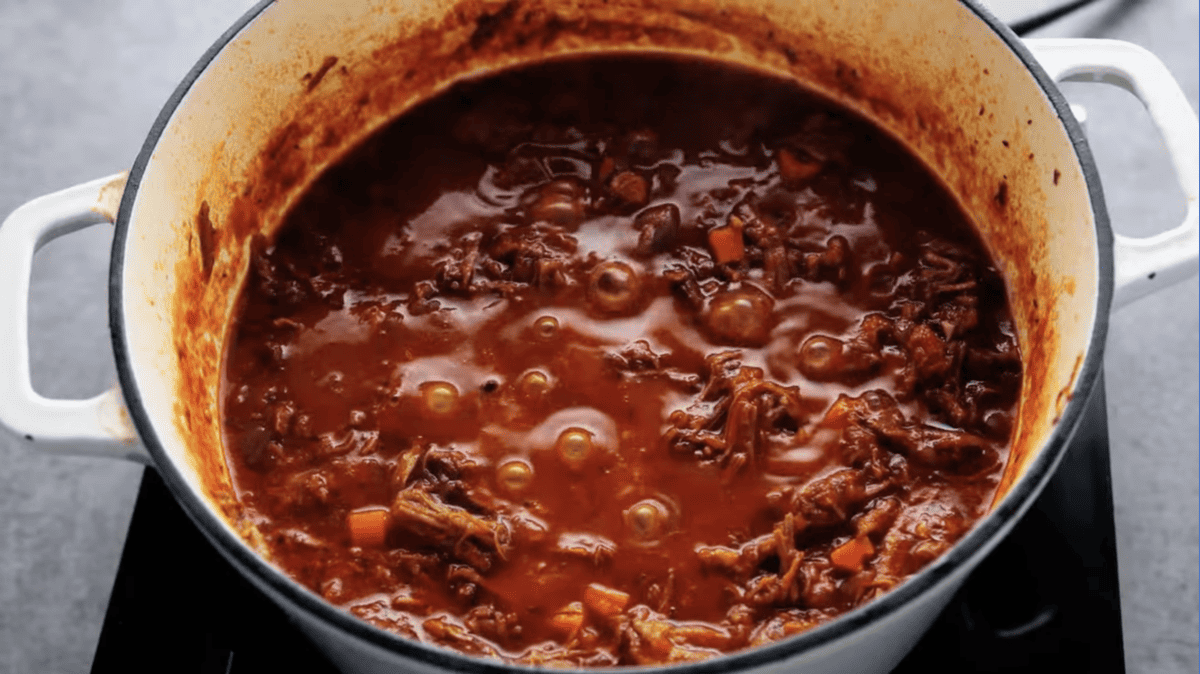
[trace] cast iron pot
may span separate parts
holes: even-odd
[[[254,7],[209,50],[167,102],[131,172],[36,199],[13,213],[0,228],[0,341],[9,346],[0,356],[0,424],[32,445],[51,452],[120,456],[154,465],[188,515],[226,558],[286,611],[332,660],[347,671],[512,672],[523,669],[407,640],[356,620],[276,570],[255,528],[243,518],[224,463],[219,404],[220,368],[234,300],[246,273],[250,237],[271,233],[292,201],[319,172],[367,134],[454,81],[504,67],[564,55],[625,51],[668,52],[734,62],[789,77],[858,111],[901,139],[937,173],[970,214],[1006,278],[1025,367],[1013,449],[991,512],[946,554],[887,595],[823,626],[782,641],[704,662],[665,668],[679,672],[886,672],[911,648],[967,575],[1030,506],[1060,459],[1099,372],[1109,310],[1197,270],[1197,117],[1161,62],[1142,49],[1120,42],[1071,40],[1021,41],[970,0],[880,0],[855,3],[788,0],[467,0],[453,4],[435,0],[291,0]],[[110,274],[110,325],[121,387],[87,401],[49,400],[34,393],[29,376],[27,321],[29,275],[34,251],[49,240],[94,223],[116,219]],[[1103,81],[1127,88],[1143,100],[1166,142],[1188,203],[1186,221],[1167,233],[1137,241],[1112,234],[1096,170],[1079,126],[1053,81],[1066,79]]]

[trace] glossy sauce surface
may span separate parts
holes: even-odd
[[[926,169],[877,129],[785,82],[701,61],[629,56],[551,63],[462,84],[394,122],[321,177],[293,208],[275,241],[259,240],[226,357],[224,400],[228,457],[241,498],[284,571],[359,617],[404,635],[475,654],[531,663],[591,665],[642,664],[700,659],[800,632],[880,595],[948,549],[986,509],[1005,459],[1022,371],[1003,284],[964,216]]]

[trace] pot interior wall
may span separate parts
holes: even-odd
[[[291,202],[317,172],[371,131],[454,79],[548,56],[614,50],[661,50],[726,59],[766,69],[795,79],[861,112],[902,139],[940,175],[974,219],[1009,282],[1016,327],[1026,363],[1022,410],[1003,492],[1020,476],[1046,441],[1070,396],[1089,343],[1096,310],[1099,259],[1084,176],[1066,133],[1026,66],[969,7],[950,0],[883,0],[867,3],[799,3],[792,0],[645,0],[512,0],[506,3],[466,1],[448,10],[439,0],[334,2],[291,0],[267,7],[214,57],[167,120],[136,188],[121,275],[125,334],[141,405],[165,458],[223,523],[257,549],[256,531],[242,520],[225,466],[218,405],[223,344],[254,236],[269,234]]]

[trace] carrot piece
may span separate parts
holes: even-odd
[[[744,244],[741,229],[731,226],[725,226],[710,230],[708,238],[715,260],[720,264],[741,260],[744,256]]]
[[[556,613],[550,618],[549,623],[552,628],[568,637],[572,636],[582,628],[584,619],[584,608],[582,602],[572,602]]]
[[[385,543],[391,519],[391,514],[387,509],[379,508],[373,508],[364,510],[353,511],[347,514],[347,524],[352,544],[359,547],[382,547]]]
[[[779,165],[781,177],[788,182],[797,182],[809,179],[818,173],[822,167],[821,161],[804,161],[799,158],[791,151],[785,148],[780,150],[777,155],[777,160]]]
[[[862,570],[863,562],[875,553],[875,548],[867,537],[860,536],[850,540],[834,549],[830,554],[830,560],[834,566],[847,571],[858,572]]]
[[[621,614],[629,603],[630,595],[624,592],[593,583],[584,590],[584,604],[590,609],[599,615],[607,618],[611,618]]]

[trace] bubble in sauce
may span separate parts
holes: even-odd
[[[670,511],[663,503],[656,499],[649,498],[640,501],[631,506],[623,512],[623,519],[630,534],[636,539],[647,542],[661,539],[668,532],[670,520]]]
[[[497,482],[500,489],[510,495],[516,496],[525,492],[532,484],[534,476],[534,469],[530,464],[521,459],[510,459],[500,464],[497,469]]]
[[[742,346],[762,346],[768,339],[772,328],[774,302],[770,297],[758,289],[749,287],[721,292],[711,299],[704,313],[704,320],[711,336],[720,344]]]
[[[558,336],[560,328],[559,320],[553,316],[548,315],[544,315],[535,320],[534,325],[534,329],[538,337],[544,340],[550,340]]]
[[[573,427],[565,430],[559,435],[555,448],[560,459],[571,469],[578,470],[582,468],[595,449],[592,432],[581,428]]]
[[[628,263],[611,260],[598,264],[592,271],[589,278],[588,296],[593,306],[604,313],[623,313],[635,308],[640,296],[640,279],[636,271]]]
[[[821,335],[814,335],[806,340],[800,350],[800,358],[799,363],[801,371],[809,378],[820,381],[833,378],[839,373],[842,362],[843,343],[837,338]]]
[[[547,394],[553,386],[548,375],[538,370],[531,370],[522,375],[518,383],[519,390],[524,395],[531,398],[539,398]]]
[[[460,398],[458,390],[454,385],[447,382],[438,381],[424,383],[420,388],[422,400],[422,410],[427,417],[438,419],[444,419],[452,416],[458,411]]]

